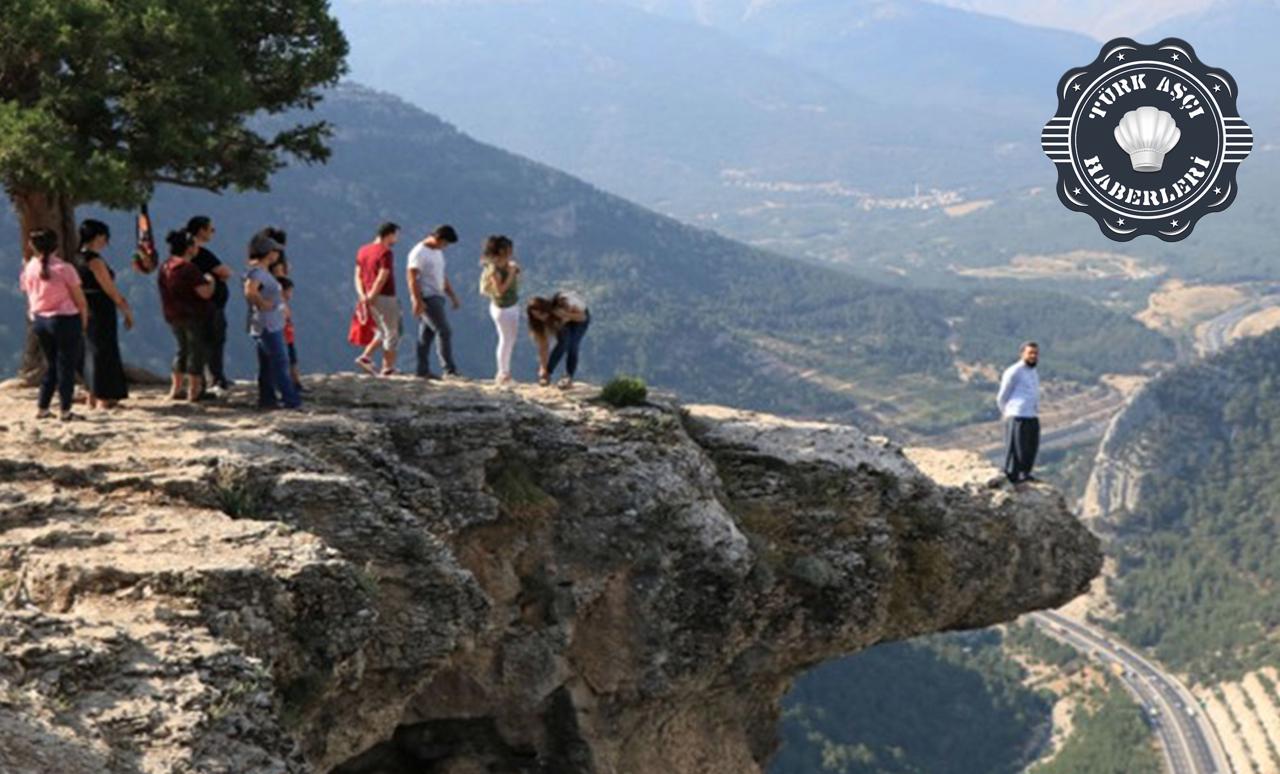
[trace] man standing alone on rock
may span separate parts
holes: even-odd
[[[1040,439],[1040,428],[1038,416],[1039,378],[1036,368],[1038,363],[1038,345],[1034,342],[1028,342],[1022,345],[1020,360],[1006,369],[1003,374],[996,402],[1006,423],[1006,432],[1008,447],[1004,469],[1010,481],[1016,483],[1036,480],[1031,474],[1037,453]]]

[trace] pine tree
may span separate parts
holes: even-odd
[[[75,251],[75,208],[91,202],[114,208],[133,208],[146,201],[159,183],[209,190],[266,190],[270,176],[291,158],[308,163],[324,162],[330,128],[322,122],[295,124],[266,136],[253,129],[253,117],[315,107],[322,88],[335,83],[346,70],[347,43],[325,0],[8,0],[0,20],[0,179],[18,215],[27,259],[26,233],[37,227],[59,231],[64,256]],[[25,377],[42,368],[29,338],[22,365]]]

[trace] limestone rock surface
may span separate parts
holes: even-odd
[[[196,408],[144,393],[128,409],[69,424],[36,420],[28,392],[0,393],[0,772],[78,774],[232,774],[478,772],[745,774],[762,771],[774,749],[780,699],[796,675],[816,663],[888,640],[1004,622],[1031,610],[1059,606],[1084,591],[1101,566],[1099,544],[1048,486],[1015,491],[974,456],[904,451],[855,429],[668,401],[619,411],[592,401],[590,393],[333,376],[315,379],[308,412],[262,415],[248,409],[247,397]]]

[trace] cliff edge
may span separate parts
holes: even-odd
[[[316,379],[308,413],[260,415],[235,404],[196,409],[143,394],[128,410],[78,423],[37,422],[27,392],[0,392],[0,770],[11,772],[204,774],[478,772],[742,774],[761,771],[774,748],[779,702],[795,674],[825,659],[922,633],[984,626],[1064,603],[1084,590],[1102,565],[1099,545],[1051,488],[1037,485],[1017,493],[974,455],[901,450],[849,427],[807,423],[706,406],[611,409],[576,393],[336,376]]]

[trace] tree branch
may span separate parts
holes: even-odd
[[[210,184],[195,182],[167,176],[151,176],[151,182],[158,184],[166,184],[186,188],[204,191],[217,194],[221,193],[216,187]]]

